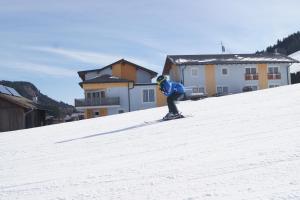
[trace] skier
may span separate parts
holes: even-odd
[[[181,83],[177,83],[173,82],[167,80],[165,76],[161,75],[157,78],[157,85],[158,83],[160,90],[165,94],[163,95],[167,96],[167,101],[169,112],[163,119],[163,120],[167,120],[180,118],[184,117],[178,112],[177,106],[176,108],[175,102],[178,98],[184,95],[184,87]]]

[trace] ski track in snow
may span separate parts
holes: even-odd
[[[0,133],[0,199],[9,200],[22,199],[65,200],[74,199],[78,200],[93,199],[170,199],[191,200],[222,199],[235,200],[250,199],[295,200],[300,198],[300,84],[272,89],[196,101],[179,102],[178,107],[183,113],[192,117],[156,123],[152,123],[166,113],[167,107],[157,108],[111,116],[25,130]]]

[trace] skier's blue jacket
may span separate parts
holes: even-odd
[[[184,94],[185,90],[184,92],[184,86],[180,83],[173,82],[166,80],[161,83],[160,88],[165,95],[168,96],[172,95],[174,93],[180,94]]]

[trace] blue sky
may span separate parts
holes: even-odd
[[[225,1],[219,0],[204,1],[200,0],[153,0],[149,1],[139,0],[111,0],[107,1],[97,0],[87,0],[83,1],[75,0],[0,0],[0,80],[23,81],[29,81],[36,85],[43,93],[57,100],[73,104],[75,98],[83,98],[83,91],[78,84],[80,80],[76,71],[100,68],[123,58],[140,65],[161,73],[167,54],[208,54],[221,52],[220,43],[222,41],[228,53],[252,53],[258,50],[262,50],[286,36],[300,30],[300,2],[296,0],[268,0],[264,1],[258,0],[229,0]]]

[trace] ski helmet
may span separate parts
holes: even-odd
[[[166,77],[163,75],[162,75],[158,76],[158,78],[156,80],[159,85],[165,80],[166,80]]]

